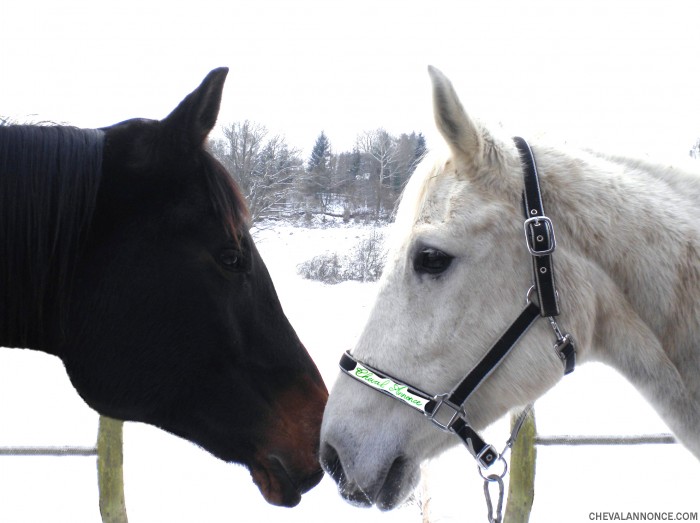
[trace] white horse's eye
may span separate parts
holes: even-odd
[[[436,275],[445,271],[450,265],[454,257],[442,251],[431,248],[424,248],[417,253],[414,259],[414,270],[419,273],[424,273]]]

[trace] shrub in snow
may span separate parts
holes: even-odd
[[[319,255],[309,260],[298,265],[297,270],[304,278],[320,281],[329,284],[335,284],[344,281],[344,271],[341,266],[341,262],[337,253]]]
[[[367,238],[362,240],[347,254],[329,253],[319,255],[298,265],[297,271],[305,278],[323,282],[327,284],[335,284],[347,280],[366,282],[377,281],[381,275],[386,256],[383,246],[383,235],[374,229]]]

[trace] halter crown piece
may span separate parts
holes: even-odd
[[[451,392],[433,395],[395,378],[356,359],[348,352],[344,353],[340,361],[340,369],[349,376],[421,412],[438,427],[459,437],[483,470],[497,462],[514,442],[522,422],[517,423],[503,453],[499,454],[494,447],[486,443],[470,425],[464,409],[465,402],[479,386],[498,366],[539,317],[548,318],[556,337],[554,349],[563,362],[564,374],[574,371],[576,356],[575,346],[571,335],[562,333],[555,319],[559,314],[558,294],[555,287],[552,256],[557,246],[552,221],[544,213],[536,164],[531,148],[524,139],[515,136],[514,141],[520,153],[524,176],[523,207],[525,214],[524,229],[527,248],[532,258],[534,281],[527,293],[527,305],[519,315],[477,364]],[[531,299],[536,292],[537,302]]]

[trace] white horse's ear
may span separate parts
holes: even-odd
[[[484,152],[484,137],[478,125],[470,119],[463,107],[449,79],[440,70],[430,65],[428,69],[432,81],[433,91],[434,116],[438,130],[446,141],[456,160],[463,160],[473,165],[481,163]]]

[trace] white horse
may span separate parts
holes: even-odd
[[[647,398],[680,441],[700,460],[700,250],[700,176],[669,167],[588,152],[565,151],[534,144],[533,149],[540,176],[543,203],[556,231],[555,269],[561,306],[560,321],[576,339],[578,362],[599,361],[616,368]],[[463,378],[522,309],[527,291],[532,284],[532,263],[524,241],[521,202],[523,179],[520,155],[512,141],[499,141],[466,114],[448,78],[430,67],[436,123],[452,154],[438,161],[423,162],[406,187],[395,221],[396,241],[391,250],[373,310],[352,356],[428,392],[447,392]],[[418,483],[420,463],[459,443],[455,436],[439,430],[416,411],[342,374],[333,388],[323,419],[321,458],[328,473],[338,482],[341,494],[351,503],[388,510],[400,504]],[[465,405],[466,417],[478,431],[513,409],[535,401],[563,377],[562,363],[552,348],[553,334],[546,319],[535,324],[500,365],[477,389]]]

